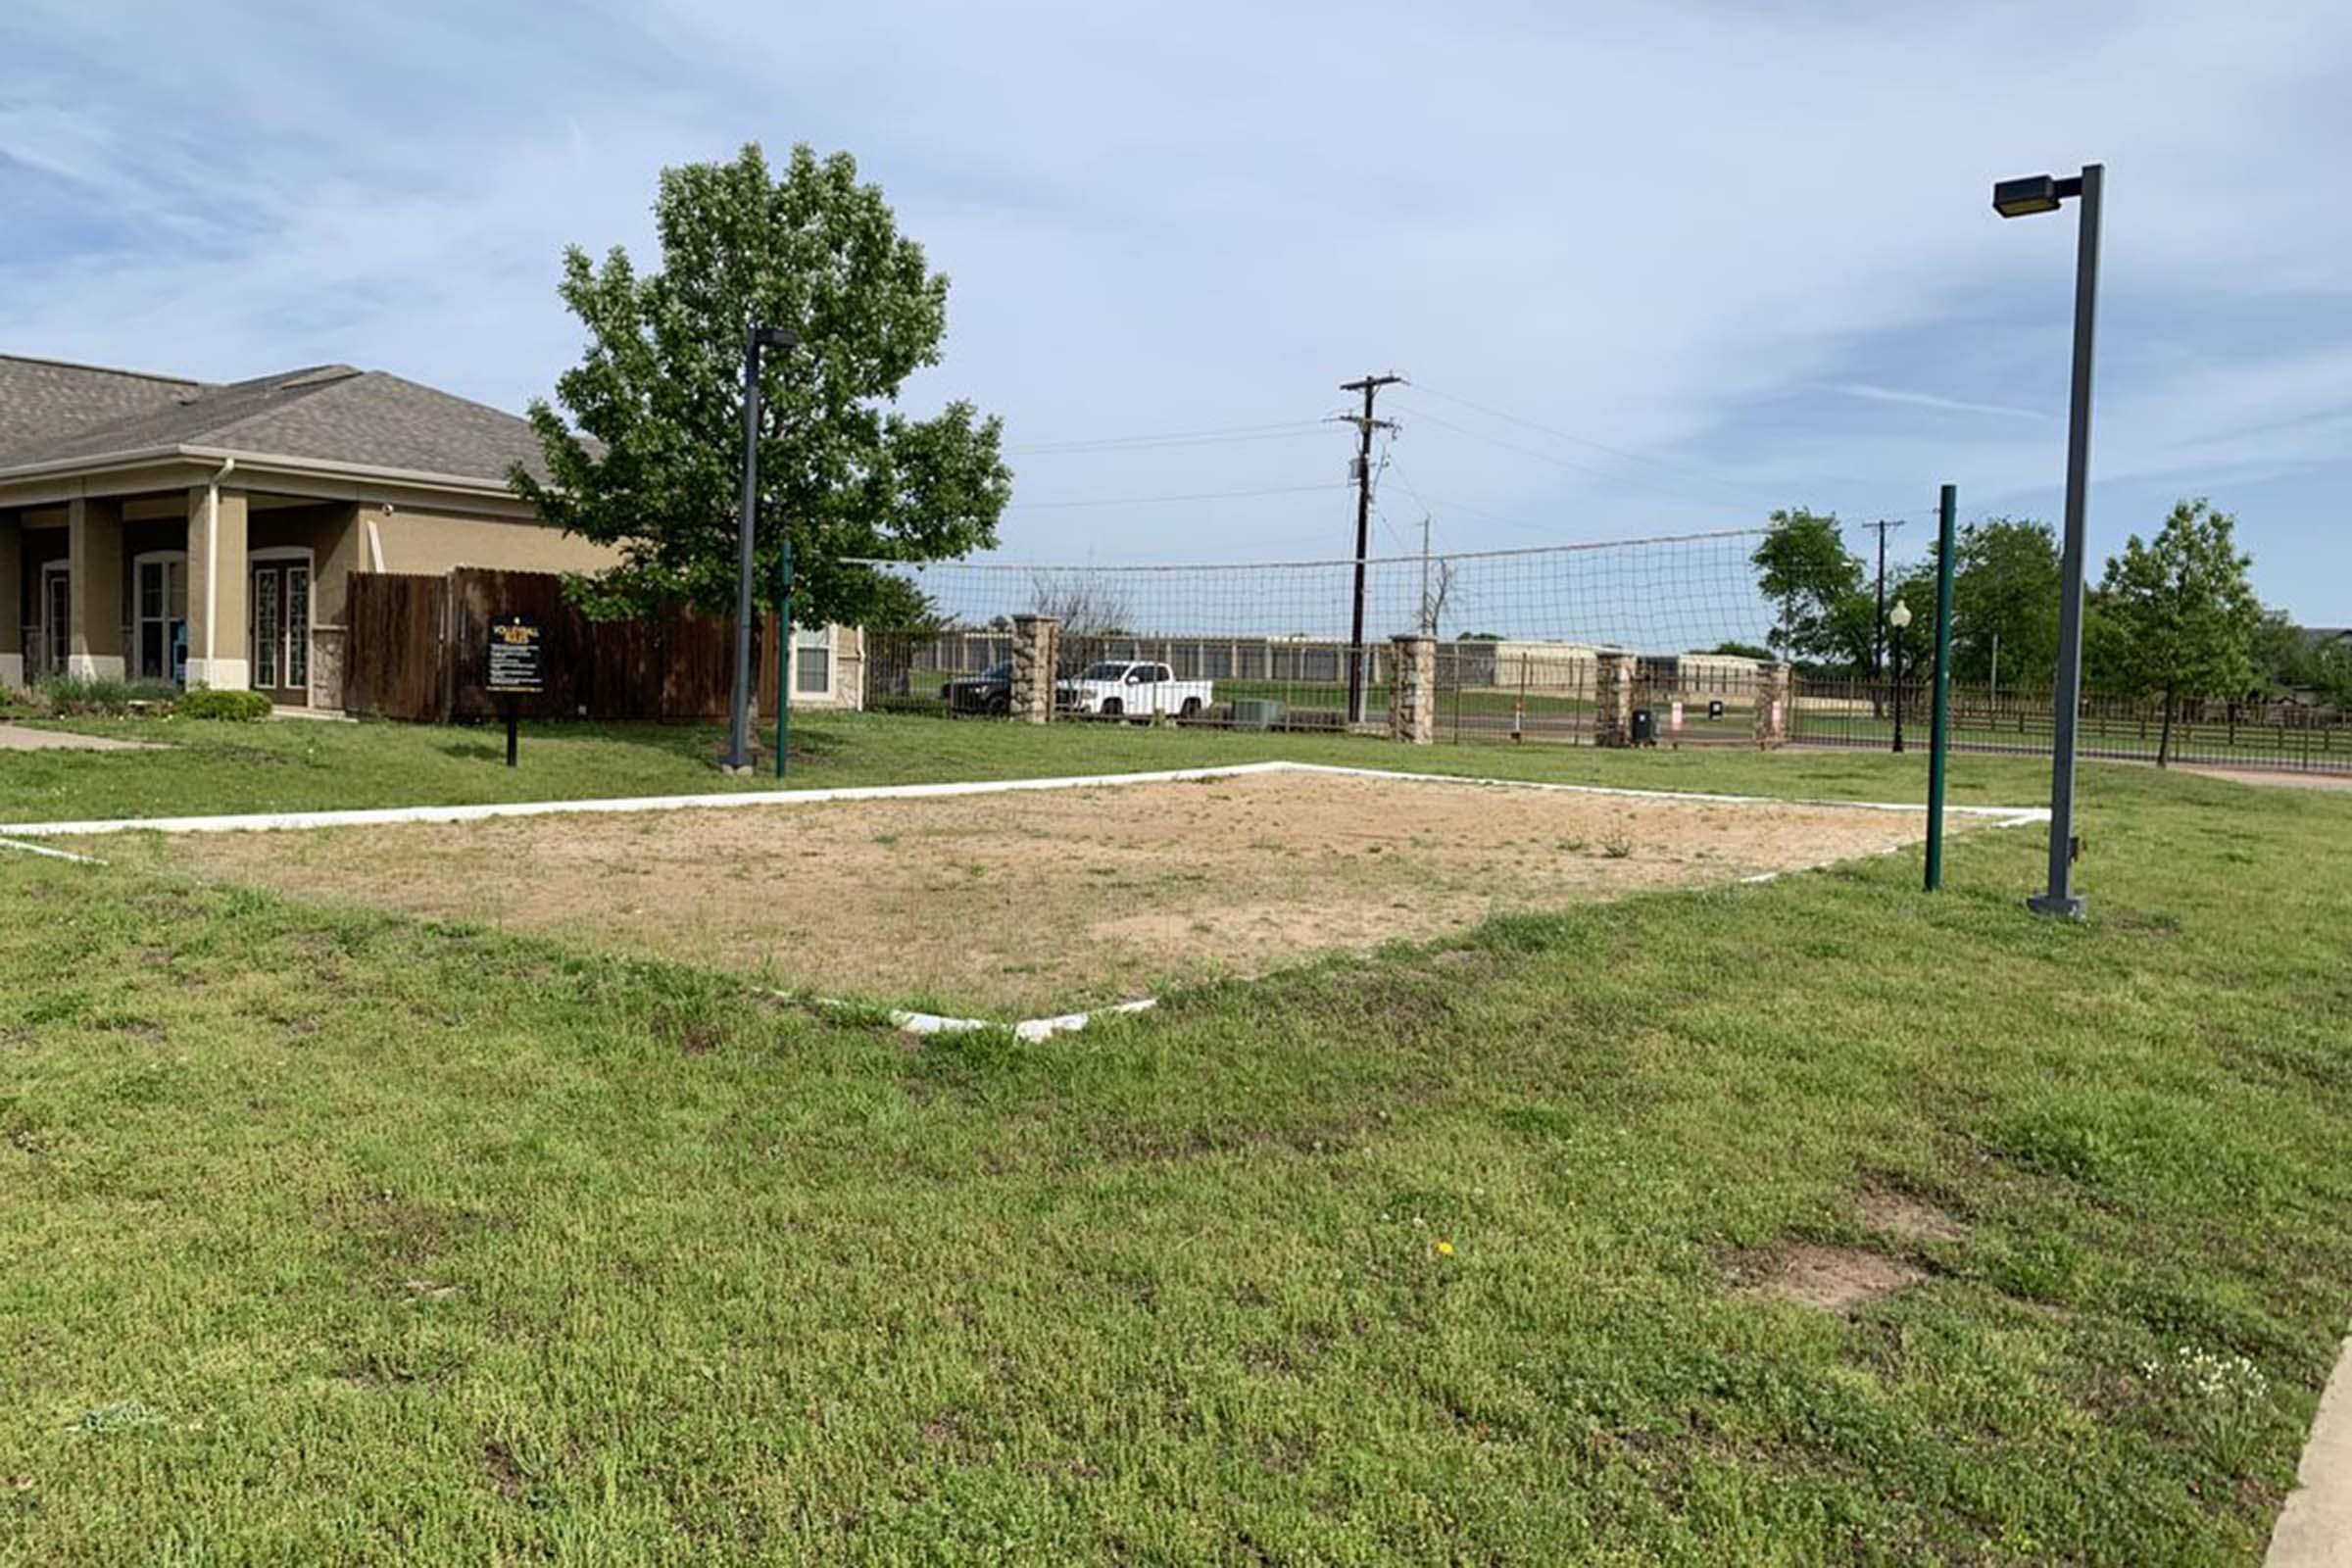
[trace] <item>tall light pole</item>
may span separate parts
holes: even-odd
[[[2054,707],[2054,746],[2047,888],[2027,903],[2036,913],[2080,919],[2086,906],[2070,888],[2075,837],[2073,823],[2084,589],[2085,517],[2095,318],[2104,166],[2093,163],[2067,179],[2042,174],[1998,182],[1993,191],[1993,209],[2006,220],[2058,210],[2065,200],[2078,198],[2080,206],[2069,436],[2061,571],[2062,587]]]
[[[1908,604],[1898,599],[1886,619],[1891,630],[1890,649],[1892,658],[1893,707],[1892,752],[1899,754],[1905,752],[1904,716],[1904,634],[1914,617]]]
[[[736,623],[736,651],[727,769],[731,772],[749,772],[750,710],[753,674],[752,655],[758,478],[758,447],[760,408],[760,359],[762,348],[788,349],[799,343],[798,335],[786,328],[754,325],[747,329],[745,366],[742,480],[739,518],[739,587]],[[780,680],[778,699],[780,705],[790,700]]]

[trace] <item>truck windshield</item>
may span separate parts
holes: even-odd
[[[1085,670],[1080,678],[1092,681],[1115,681],[1122,680],[1129,666],[1125,662],[1115,662],[1094,663]]]

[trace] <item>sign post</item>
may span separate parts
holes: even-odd
[[[775,776],[780,780],[786,776],[789,742],[789,712],[792,691],[792,655],[793,651],[792,601],[793,554],[788,531],[781,542],[778,586],[777,712],[776,716]]]
[[[497,696],[506,729],[506,763],[511,768],[516,766],[519,696],[544,692],[544,656],[543,628],[535,618],[509,614],[492,620],[488,645],[485,688]]]

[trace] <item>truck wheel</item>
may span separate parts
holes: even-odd
[[[1102,716],[1117,717],[1123,713],[1123,704],[1120,698],[1105,698],[1102,703],[1099,711]]]
[[[1010,710],[1010,700],[1008,695],[995,695],[988,700],[985,710],[993,716],[1008,716]]]
[[[1189,697],[1183,702],[1180,711],[1180,717],[1186,720],[1198,719],[1201,710],[1201,704],[1199,698]]]

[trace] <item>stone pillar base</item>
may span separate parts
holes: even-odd
[[[1754,742],[1761,748],[1773,748],[1786,744],[1790,737],[1793,714],[1793,691],[1792,666],[1785,662],[1766,662],[1759,666],[1753,722]]]
[[[186,662],[186,684],[189,689],[204,687],[228,690],[246,690],[251,688],[250,662],[241,659],[215,659],[210,661],[191,657]]]
[[[1605,651],[1597,654],[1595,675],[1594,744],[1601,747],[1623,748],[1632,746],[1632,707],[1635,656],[1626,652]]]
[[[24,658],[21,654],[0,654],[0,690],[16,690],[24,688],[26,684]]]
[[[72,678],[83,680],[121,680],[125,675],[125,661],[118,655],[74,653],[68,656],[67,674]]]
[[[1010,715],[1020,723],[1043,724],[1052,721],[1055,694],[1059,621],[1053,616],[1019,615],[1014,617],[1010,702]]]
[[[1406,633],[1393,638],[1394,664],[1389,685],[1389,737],[1394,740],[1414,745],[1434,744],[1436,713],[1436,665],[1435,639]]]

